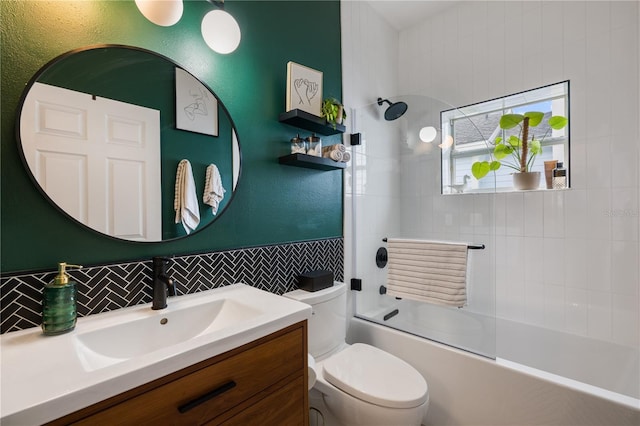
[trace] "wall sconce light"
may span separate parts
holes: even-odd
[[[153,23],[160,26],[171,26],[177,23],[180,19],[183,13],[183,0],[135,0],[136,5],[143,16]]]
[[[436,139],[437,135],[437,130],[435,127],[431,126],[426,126],[428,127],[423,127],[419,132],[419,137],[422,142],[426,143],[430,143],[434,141]]]
[[[226,54],[233,52],[239,45],[241,38],[241,34],[239,26],[235,19],[228,13],[222,9],[225,1],[207,0],[211,3],[219,7],[220,9],[210,11],[204,17],[201,24],[201,29],[202,35],[207,45],[217,53]]]

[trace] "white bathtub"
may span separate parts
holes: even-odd
[[[470,313],[401,300],[397,307],[399,314],[385,322],[381,317],[390,311],[374,315],[374,320],[409,332],[402,331],[356,318],[350,322],[349,341],[369,343],[391,352],[413,364],[428,379],[432,400],[429,424],[492,425],[538,424],[543,425],[640,425],[640,360],[638,350],[536,327],[505,321],[495,321]],[[426,324],[431,324],[430,334],[436,339],[453,343],[466,351],[458,350],[420,337]],[[498,336],[496,344],[487,343],[496,331]],[[449,321],[443,320],[441,309],[448,310]],[[408,310],[406,304],[416,304]],[[472,353],[496,358],[490,359]]]
[[[550,373],[555,376],[545,376],[569,386],[577,387],[613,400],[633,406],[640,404],[640,350],[638,349],[576,335],[509,321],[502,320],[497,322],[497,362],[520,369],[529,368],[539,370],[536,374]]]
[[[406,300],[402,300],[366,319],[461,349],[497,360],[505,366],[518,364],[596,387],[619,395],[619,401],[637,403],[640,398],[640,350],[612,343],[507,320],[499,320],[460,309],[456,309]],[[385,321],[382,317],[395,309],[399,313]],[[613,399],[617,395],[608,395]]]
[[[371,320],[380,324],[423,337],[427,337],[438,342],[445,343],[460,349],[491,358],[495,358],[496,354],[495,335],[496,327],[494,319],[476,314],[460,309],[422,303],[405,299],[380,309],[376,312],[371,312],[362,318]],[[398,313],[385,320],[384,317],[397,309]]]

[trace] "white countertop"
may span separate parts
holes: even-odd
[[[168,308],[156,311],[151,310],[150,303],[79,318],[74,331],[58,336],[44,336],[39,327],[3,334],[0,338],[0,422],[3,426],[40,424],[60,417],[250,342],[310,317],[311,306],[242,284],[233,285],[198,293],[168,298]],[[218,299],[228,299],[240,302],[261,312],[245,320],[228,322],[221,328],[208,329],[184,341],[128,358],[103,357],[105,362],[88,362],[85,349],[80,338],[88,333],[135,320],[165,316],[180,311],[188,313],[190,308]]]

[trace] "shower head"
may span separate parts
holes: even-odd
[[[384,118],[388,121],[392,121],[402,116],[406,112],[408,107],[405,102],[399,102],[393,103],[386,99],[378,98],[377,101],[378,105],[382,106],[384,101],[389,104],[389,105],[384,114]]]

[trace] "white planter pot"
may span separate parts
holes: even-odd
[[[513,174],[513,182],[515,190],[529,190],[538,189],[540,181],[541,173],[539,172],[521,172]]]

